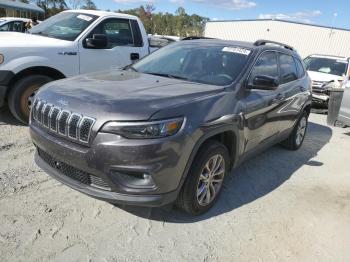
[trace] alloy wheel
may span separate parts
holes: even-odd
[[[307,121],[306,117],[304,115],[304,118],[303,116],[299,122],[296,135],[296,144],[299,146],[302,142],[306,133]]]
[[[210,158],[205,165],[200,175],[197,187],[197,200],[200,206],[206,206],[210,204],[216,197],[220,191],[223,181],[225,174],[225,161],[222,155],[217,154]]]

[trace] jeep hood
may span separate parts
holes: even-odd
[[[17,47],[33,48],[38,47],[38,48],[43,47],[49,47],[60,46],[71,45],[72,42],[53,38],[37,35],[24,33],[12,32],[1,32],[0,35],[0,48],[3,47],[7,48],[6,47],[10,48]]]
[[[37,98],[64,109],[98,119],[102,121],[116,120],[123,121],[128,121],[147,120],[154,114],[160,110],[173,107],[192,102],[203,97],[217,93],[224,89],[223,87],[196,83],[186,81],[127,71],[121,71],[116,69],[97,73],[82,75],[72,78],[49,83],[38,92]]]

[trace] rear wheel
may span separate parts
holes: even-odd
[[[197,155],[191,167],[188,175],[176,202],[177,206],[181,209],[193,215],[198,215],[206,212],[214,205],[221,191],[224,179],[228,172],[230,160],[227,148],[221,143],[214,141],[210,141],[204,145]]]
[[[34,101],[34,97],[39,88],[43,85],[53,80],[53,79],[47,76],[43,75],[31,75],[23,78],[17,81],[12,88],[9,95],[8,102],[9,107],[12,114],[20,121],[25,124],[27,124],[29,119],[29,115],[30,109]]]
[[[293,130],[289,137],[284,141],[282,142],[282,146],[290,150],[298,150],[301,146],[305,138],[307,130],[308,122],[308,112],[304,111]]]

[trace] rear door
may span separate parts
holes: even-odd
[[[88,36],[83,39],[80,44],[80,73],[85,73],[102,70],[129,65],[140,57],[140,49],[143,44],[141,34],[134,25],[136,21],[127,19],[115,18],[107,18],[101,22],[90,32]],[[108,47],[105,49],[93,49],[87,48],[84,44],[87,38],[92,38],[94,34],[103,34],[107,36],[108,40]]]
[[[288,54],[284,53],[278,53],[278,57],[280,69],[280,81],[279,92],[284,99],[280,106],[278,113],[280,120],[279,124],[280,128],[280,132],[288,131],[292,128],[300,115],[300,111],[308,97],[308,90],[307,88],[308,82],[304,68],[301,63],[300,60]]]
[[[247,90],[244,100],[246,107],[244,114],[245,118],[245,153],[249,153],[253,149],[267,144],[275,139],[279,131],[279,113],[280,105],[282,102],[278,88],[275,90],[261,90],[255,89]],[[248,79],[248,84],[252,83],[254,78],[259,75],[263,75],[278,78],[279,74],[277,55],[276,51],[265,51],[258,58],[252,70]]]

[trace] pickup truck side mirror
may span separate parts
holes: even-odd
[[[85,41],[86,48],[97,49],[106,49],[108,45],[108,40],[106,35],[102,34],[94,34],[92,38],[87,38]]]
[[[257,75],[259,76],[255,76],[253,80],[253,83],[249,84],[248,83],[248,88],[251,89],[270,90],[276,90],[279,85],[279,80],[276,78],[270,76],[262,75]]]

